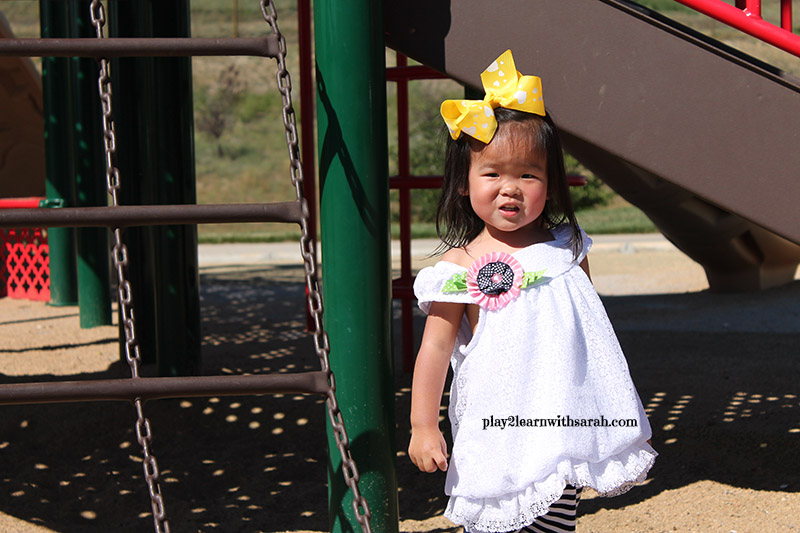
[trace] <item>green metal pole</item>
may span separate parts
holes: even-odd
[[[389,230],[385,71],[382,13],[382,2],[375,0],[319,0],[314,2],[317,73],[321,230],[325,321],[331,344],[331,365],[336,375],[337,395],[361,477],[360,490],[367,500],[373,515],[372,530],[389,533],[398,531],[397,483],[395,465],[394,401],[391,352]],[[361,531],[352,508],[352,496],[342,479],[340,459],[329,427],[329,504],[331,531]]]
[[[122,176],[121,198],[127,204],[174,204],[195,203],[193,116],[191,65],[190,58],[128,58],[119,60],[117,69],[112,71],[115,93],[121,103],[114,106],[120,113],[116,121],[118,136],[118,160]],[[200,317],[196,226],[147,227],[126,229],[125,241],[130,251],[130,274],[134,295],[137,321],[137,333],[141,333],[142,357],[146,363],[157,363],[159,376],[170,376],[196,374],[200,372]],[[111,5],[112,35],[136,37],[188,37],[190,33],[190,13],[188,0],[165,2],[142,0],[135,2],[119,1]]]
[[[97,88],[97,63],[92,58],[71,58],[73,107],[73,150],[77,207],[106,206],[107,202],[104,149],[101,122],[102,115]],[[109,247],[108,230],[104,228],[78,228],[77,233],[77,271],[80,326],[86,328],[112,324],[109,272]],[[84,0],[70,0],[70,36],[88,38],[96,36],[88,7]]]
[[[200,354],[201,345],[197,225],[174,225],[156,228],[154,233],[157,268],[157,305],[159,310],[158,371],[161,376],[193,375],[200,372],[201,361]],[[153,89],[157,95],[154,101],[157,126],[152,133],[158,149],[154,151],[157,165],[155,187],[157,204],[196,204],[194,155],[192,74],[190,58],[154,58],[154,79],[158,83]],[[174,0],[158,3],[158,16],[153,19],[155,37],[190,37],[190,12],[188,0]]]
[[[60,58],[44,57],[42,62],[43,101],[45,120],[46,193],[48,200],[47,205],[54,207],[74,207],[73,164],[71,134],[72,121],[70,75],[70,58]],[[50,283],[50,305],[65,306],[77,304],[77,287],[75,263],[75,231],[71,228],[48,228]],[[41,0],[40,5],[41,36],[46,38],[67,37],[69,28],[68,17],[68,3],[58,0]]]
[[[153,111],[153,85],[152,58],[119,58],[112,61],[113,105],[117,144],[117,161],[121,176],[119,203],[129,205],[155,204],[155,197],[153,180],[156,173],[155,160],[150,133],[156,118]],[[136,324],[136,331],[143,363],[154,364],[158,358],[158,318],[159,310],[156,303],[156,266],[153,239],[154,227],[135,227],[124,230],[123,239],[128,250],[129,264],[127,275],[132,287]],[[152,37],[150,3],[119,1],[109,3],[108,15],[109,23],[108,33],[110,37]],[[125,361],[124,334],[120,328],[120,358]]]

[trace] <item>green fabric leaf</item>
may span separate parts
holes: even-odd
[[[543,277],[545,270],[534,272],[525,272],[523,276],[522,282],[520,286],[521,289],[524,289],[530,286]]]
[[[450,279],[446,281],[442,289],[442,293],[455,293],[462,292],[467,290],[466,281],[467,272],[461,272],[453,275]]]

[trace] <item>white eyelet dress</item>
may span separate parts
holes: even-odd
[[[470,530],[504,532],[520,529],[547,512],[551,504],[560,498],[566,485],[592,488],[605,497],[620,494],[644,480],[657,454],[647,442],[652,432],[610,321],[593,285],[579,265],[591,246],[591,240],[583,233],[584,247],[576,260],[569,245],[570,227],[564,224],[552,230],[554,240],[536,244],[512,254],[526,272],[544,271],[542,278],[524,289],[504,307],[491,311],[481,308],[474,337],[464,316],[451,359],[454,374],[448,408],[454,441],[444,490],[451,496],[444,516]],[[427,313],[432,302],[474,303],[468,292],[441,292],[447,281],[468,269],[442,260],[420,271],[413,287],[421,309]]]

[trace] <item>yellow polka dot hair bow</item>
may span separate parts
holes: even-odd
[[[542,95],[541,78],[534,76],[523,75],[516,70],[511,51],[507,50],[480,75],[486,95],[484,100],[447,100],[442,103],[440,112],[449,129],[452,138],[457,139],[462,132],[485,143],[489,143],[493,137],[497,127],[494,111],[497,106],[545,116],[545,110]]]

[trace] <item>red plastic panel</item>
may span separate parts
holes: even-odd
[[[0,230],[0,239],[2,243],[0,254],[3,267],[0,271],[0,296],[8,296],[13,298],[48,301],[50,296],[49,249],[45,232],[39,228],[14,229]]]

